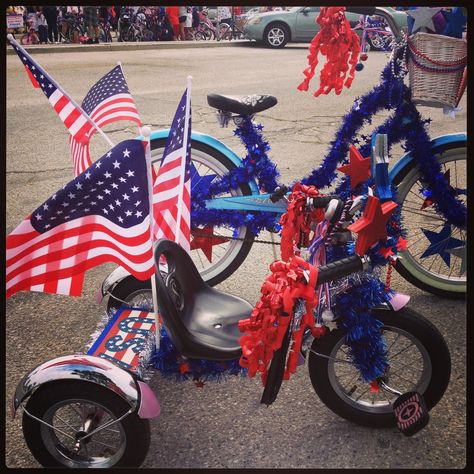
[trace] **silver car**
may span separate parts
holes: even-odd
[[[259,13],[252,16],[245,25],[244,32],[247,38],[262,42],[267,46],[273,48],[283,48],[287,42],[307,42],[311,41],[319,29],[316,19],[320,11],[320,7],[311,6],[309,7],[293,7],[286,11]],[[386,7],[392,13],[395,20],[401,27],[406,27],[406,13],[396,11],[390,8]],[[344,14],[353,28],[359,21],[360,15],[355,13],[347,12]]]

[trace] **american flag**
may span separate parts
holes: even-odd
[[[81,106],[85,113],[101,128],[110,123],[121,120],[129,120],[135,122],[140,128],[142,125],[136,106],[128,88],[121,66],[117,65],[94,85],[83,100]],[[92,164],[89,151],[89,142],[96,129],[92,126],[82,139],[70,136],[70,149],[74,164],[75,177]]]
[[[154,230],[155,239],[164,238],[175,241],[189,252],[190,248],[190,201],[191,135],[191,106],[189,100],[189,111],[186,110],[187,97],[189,90],[188,88],[183,95],[173,120],[158,173],[153,186],[153,214],[155,219]],[[186,118],[188,118],[188,124],[186,128]]]
[[[94,127],[88,120],[86,115],[74,104],[69,96],[63,92],[57,84],[33,58],[13,39],[10,39],[12,46],[23,63],[27,72],[35,87],[40,87],[54,109],[61,119],[73,138],[78,141],[83,140],[84,136]]]
[[[145,153],[146,143],[139,140],[127,140],[118,144],[89,168],[58,191],[28,217],[7,237],[6,248],[6,298],[21,290],[48,291],[45,286],[50,281],[64,281],[102,263],[111,261],[123,266],[137,279],[144,280],[152,276],[154,269],[154,263],[150,231],[149,199]],[[70,286],[63,294],[80,295],[82,288]]]

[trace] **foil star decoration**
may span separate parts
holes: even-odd
[[[451,225],[447,223],[439,233],[421,228],[422,231],[430,242],[430,244],[420,258],[427,258],[427,257],[439,254],[447,266],[450,267],[451,259],[450,260],[451,254],[449,250],[464,246],[464,242],[458,239],[451,237]]]
[[[459,276],[462,276],[466,271],[467,252],[467,248],[465,244],[464,246],[451,249],[450,249],[446,252],[452,255],[461,259],[461,266]]]
[[[370,165],[371,167],[371,162],[370,158],[364,158],[352,144],[349,149],[350,155],[349,164],[342,166],[336,169],[348,175],[350,179],[350,184],[352,190],[356,188],[359,184],[364,182],[371,176]]]
[[[225,237],[215,236],[213,233],[214,226],[206,226],[202,228],[197,228],[191,229],[192,241],[191,239],[190,250],[200,249],[204,254],[210,263],[212,263],[212,250],[213,246],[222,244],[227,242],[231,239]]]
[[[408,240],[403,238],[402,236],[399,236],[396,246],[397,250],[407,250],[408,242]]]
[[[386,247],[388,248],[383,247],[379,249],[379,253],[386,259],[387,259],[391,256],[395,254],[394,253],[391,247]]]
[[[335,321],[326,321],[328,322],[324,322],[324,326],[330,331],[336,330],[337,328],[337,322]]]
[[[440,12],[443,9],[439,8],[421,7],[413,10],[407,10],[407,14],[414,20],[413,24],[411,27],[410,34],[414,34],[418,31],[430,32],[434,33],[436,29],[433,22],[433,16]],[[408,27],[410,28],[410,21]]]
[[[396,203],[392,201],[387,201],[382,204],[379,199],[374,196],[369,196],[365,207],[363,216],[351,225],[347,227],[350,231],[358,234],[355,249],[357,255],[362,256],[368,251],[371,246],[381,240],[386,240],[387,236],[387,232],[386,225],[392,214],[397,207]]]

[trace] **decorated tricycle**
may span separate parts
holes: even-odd
[[[169,131],[154,132],[143,126],[140,137],[114,145],[99,161],[91,162],[88,147],[90,136],[115,118],[102,115],[108,98],[126,101],[127,117],[141,126],[119,65],[95,85],[80,107],[10,38],[35,87],[41,88],[69,130],[75,177],[22,221],[7,238],[7,298],[22,290],[80,295],[84,271],[109,260],[122,266],[105,280],[101,293],[109,294],[107,323],[85,353],[65,355],[39,365],[20,380],[13,399],[12,414],[23,411],[23,435],[34,457],[45,467],[138,467],[144,462],[150,443],[149,419],[160,415],[160,403],[147,382],[153,368],[165,375],[179,374],[200,384],[216,375],[260,375],[263,388],[261,403],[268,406],[276,400],[282,383],[307,362],[312,386],[323,403],[336,414],[355,423],[375,428],[396,426],[409,437],[428,424],[428,412],[441,400],[450,380],[450,354],[441,333],[421,315],[406,306],[410,298],[391,289],[391,268],[399,266],[409,279],[432,292],[458,297],[466,291],[463,263],[456,278],[442,268],[435,272],[425,271],[410,253],[401,217],[415,186],[424,203],[448,231],[456,225],[463,240],[450,237],[451,252],[459,257],[465,248],[466,188],[450,184],[449,173],[441,174],[441,165],[464,160],[465,134],[430,141],[403,79],[405,63],[399,57],[412,44],[404,38],[395,47],[391,62],[381,75],[385,83],[357,102],[347,115],[327,158],[310,176],[286,188],[277,182],[278,172],[265,153],[269,149],[253,116],[277,103],[275,97],[262,95],[238,98],[214,94],[207,96],[223,126],[233,119],[249,155],[242,161],[213,137],[191,134],[190,79]],[[211,287],[233,273],[247,256],[255,236],[262,228],[281,234],[281,257],[273,262],[256,305]],[[333,75],[340,65],[329,61],[316,96],[334,89],[338,93],[353,80],[359,51],[355,37],[344,28],[337,33],[350,39],[344,52],[352,67],[339,76]],[[343,23],[343,11],[323,10],[335,21],[327,22],[310,46],[310,65],[300,89],[306,90],[316,67],[318,50],[337,53],[338,48],[328,46],[327,30]],[[394,109],[395,114],[365,140],[360,152],[350,143],[359,129],[379,108]],[[403,139],[412,147],[393,172],[388,173],[388,146]],[[190,251],[199,249],[210,255],[209,264],[198,269]],[[332,184],[337,169],[347,175],[331,195],[319,190]],[[225,251],[213,262],[212,245],[225,245]],[[387,281],[381,282],[380,266],[387,266]],[[161,157],[159,169],[152,168],[153,155]],[[106,90],[118,82],[122,93]],[[227,228],[224,236],[214,234],[219,227]]]
[[[324,196],[313,187],[295,184],[291,192],[281,188],[272,195],[273,200],[285,200],[288,206],[280,221],[282,228],[281,259],[270,265],[271,273],[262,286],[260,301],[254,307],[242,299],[216,290],[205,283],[188,253],[178,244],[166,239],[158,240],[153,251],[157,269],[155,276],[159,317],[147,308],[135,308],[124,305],[116,312],[86,354],[66,355],[41,364],[23,378],[15,392],[13,412],[23,408],[23,430],[26,441],[35,458],[44,466],[87,467],[139,466],[146,456],[150,438],[149,419],[160,415],[160,403],[143,378],[150,368],[166,369],[173,363],[177,370],[199,381],[211,373],[261,375],[264,388],[261,403],[268,405],[275,401],[282,381],[288,379],[307,360],[312,385],[323,403],[338,415],[359,424],[375,427],[398,426],[405,435],[413,435],[427,424],[429,411],[442,397],[450,379],[450,355],[443,337],[429,321],[406,306],[409,297],[395,292],[368,270],[386,260],[391,260],[405,242],[396,223],[397,206],[388,195],[386,161],[383,156],[383,136],[374,137],[373,167],[378,185],[366,195],[343,201],[337,196]],[[114,156],[99,159],[103,170]],[[71,183],[75,186],[87,178],[81,175]],[[355,245],[352,232],[359,233]],[[333,262],[326,264],[327,254]]]

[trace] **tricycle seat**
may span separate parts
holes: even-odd
[[[155,276],[156,281],[159,311],[165,327],[178,351],[184,356],[190,358],[200,358],[214,360],[229,360],[238,359],[241,354],[241,348],[238,341],[242,334],[238,331],[238,321],[249,317],[253,307],[245,300],[219,291],[208,286],[203,280],[187,252],[179,245],[169,240],[161,239],[157,242],[155,249],[155,262],[166,258],[167,272],[157,271]]]

